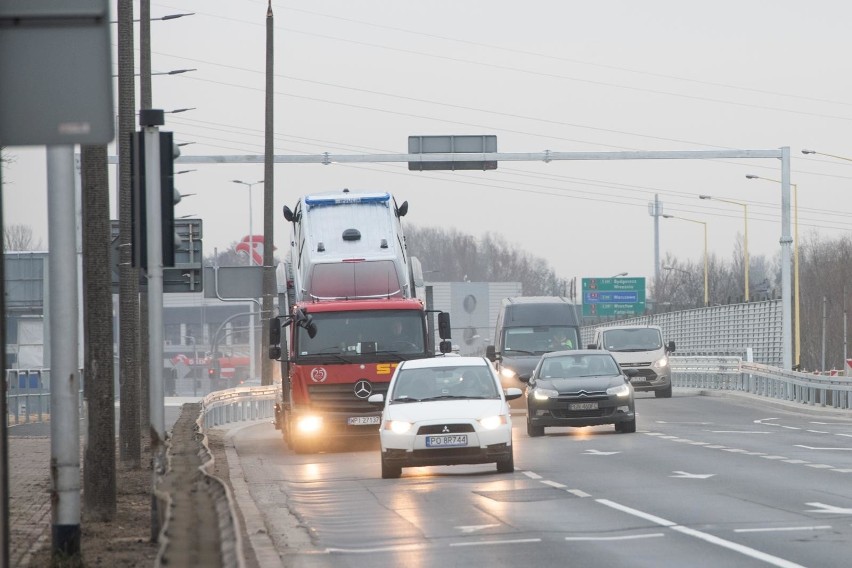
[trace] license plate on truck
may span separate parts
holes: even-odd
[[[426,436],[426,447],[440,447],[463,446],[468,446],[468,439],[467,435],[444,435],[440,436]]]
[[[354,416],[348,418],[348,425],[356,426],[367,425],[376,425],[380,424],[381,416]]]

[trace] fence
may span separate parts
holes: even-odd
[[[849,377],[817,375],[786,370],[757,363],[744,362],[738,357],[685,357],[679,356],[670,358],[673,386],[745,392],[764,397],[812,405],[848,410],[852,407],[852,381]]]
[[[744,358],[748,348],[752,349],[752,360],[767,365],[781,367],[783,363],[783,340],[781,299],[747,303],[715,306],[696,309],[648,315],[629,319],[603,322],[582,328],[583,346],[592,342],[595,328],[617,325],[657,325],[661,327],[665,341],[675,340],[677,356],[732,356]]]
[[[256,387],[240,387],[209,393],[202,401],[202,412],[205,429],[228,423],[266,418],[271,418],[274,414],[274,405],[277,394],[280,390],[280,385]]]
[[[46,421],[50,414],[50,369],[6,369],[7,425],[15,425]]]

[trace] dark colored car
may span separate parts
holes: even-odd
[[[632,373],[632,370],[623,371],[609,352],[600,350],[572,350],[554,352],[543,355],[531,377],[526,380],[527,430],[529,437],[543,436],[545,427],[577,427],[613,424],[617,432],[630,433],[637,431],[633,388],[626,373]]]

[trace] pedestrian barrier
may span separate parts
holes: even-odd
[[[745,392],[759,396],[811,405],[848,410],[852,407],[852,381],[849,377],[816,375],[809,373],[789,371],[767,365],[742,361],[740,357],[696,357],[670,357],[673,386],[717,390],[725,390]]]
[[[7,425],[25,424],[46,421],[50,414],[50,369],[6,369]]]

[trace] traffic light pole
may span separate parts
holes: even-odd
[[[151,541],[157,542],[161,524],[161,516],[156,495],[156,482],[166,471],[163,364],[164,341],[163,318],[163,262],[160,175],[160,137],[159,128],[164,122],[162,110],[141,110],[140,115],[140,125],[143,131],[145,158],[145,195],[146,219],[147,277],[149,345],[149,406],[152,464],[151,523]]]

